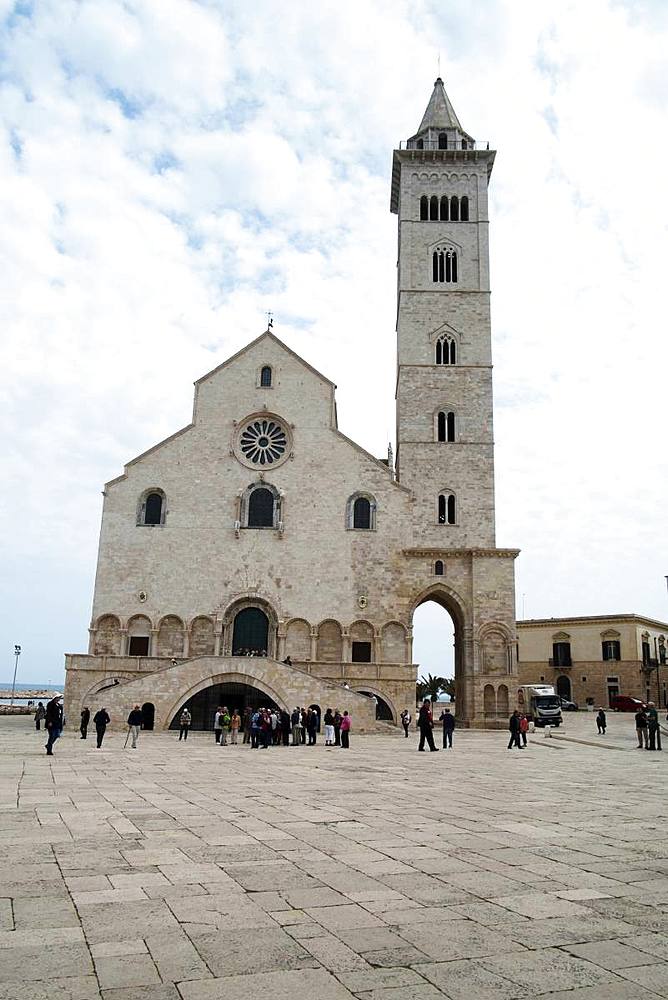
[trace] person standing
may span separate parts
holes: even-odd
[[[325,746],[334,746],[334,717],[331,708],[327,708],[324,718],[324,736]]]
[[[605,735],[607,723],[606,714],[602,707],[598,711],[596,718],[597,727],[599,735]]]
[[[283,746],[289,746],[290,742],[291,726],[291,719],[290,714],[286,711],[281,711],[279,723],[280,723],[281,739]]]
[[[45,727],[48,733],[48,739],[45,745],[47,755],[53,755],[53,746],[57,739],[61,736],[63,725],[63,717],[62,696],[56,696],[47,703],[45,711]]]
[[[409,729],[412,718],[410,713],[406,708],[402,712],[400,717],[402,726],[405,734],[405,738],[408,738],[409,734]]]
[[[238,741],[238,732],[241,725],[241,718],[237,709],[234,709],[230,719],[230,732],[231,744],[236,745]]]
[[[183,740],[187,741],[189,729],[191,724],[192,718],[190,711],[186,708],[184,708],[179,719],[179,741]]]
[[[520,734],[521,739],[522,743],[522,748],[527,747],[527,735],[529,727],[528,719],[525,714],[521,714],[519,722]]]
[[[299,746],[301,741],[301,714],[299,709],[297,706],[293,711],[291,716],[292,746]]]
[[[105,708],[100,708],[93,718],[93,721],[96,728],[97,742],[97,749],[101,748],[107,726],[111,720]]]
[[[658,714],[654,702],[649,701],[647,705],[647,709],[648,735],[649,745],[647,749],[652,750],[662,750]]]
[[[40,701],[34,714],[35,727],[38,732],[41,728],[41,723],[45,718],[45,709],[43,703]]]
[[[251,749],[258,749],[261,726],[261,714],[259,709],[256,709],[251,716],[250,725],[251,745]]]
[[[648,722],[645,710],[641,708],[635,715],[635,725],[638,742],[638,748],[643,749],[649,749],[648,734]]]
[[[231,722],[231,717],[227,708],[224,706],[221,711],[221,717],[220,722],[221,726],[220,745],[225,747],[227,744],[227,735],[229,731]]]
[[[313,709],[309,708],[307,715],[306,723],[308,735],[308,746],[315,746],[317,741],[318,714]]]
[[[137,741],[142,723],[142,713],[139,705],[135,704],[127,719],[127,723],[132,737],[131,748],[136,749],[137,747]]]
[[[301,727],[300,738],[302,746],[306,744],[307,722],[307,713],[306,708],[302,705],[301,712],[301,717],[300,721]]]
[[[334,746],[341,746],[340,733],[342,717],[340,712],[337,707],[334,712]]]
[[[438,752],[438,748],[435,747],[432,730],[433,728],[433,719],[431,701],[427,697],[423,702],[418,715],[418,726],[420,733],[420,738],[418,750],[424,753],[424,745],[426,740],[431,752]]]
[[[81,712],[80,721],[80,738],[84,740],[87,738],[87,731],[90,720],[90,709],[85,705]]]
[[[214,718],[214,731],[216,745],[220,743],[222,731],[222,706],[218,706],[215,713]]]
[[[520,718],[519,711],[515,710],[510,717],[509,722],[510,740],[509,738],[508,749],[512,749],[515,745],[519,749],[521,749],[520,738]]]
[[[350,737],[351,723],[351,717],[345,709],[343,715],[341,722],[340,732],[341,744],[341,748],[348,749],[350,745],[349,741]]]
[[[244,708],[243,721],[243,744],[247,744],[251,742],[251,721],[253,713],[251,706],[247,706]]]
[[[452,748],[452,736],[455,726],[455,719],[449,708],[445,708],[439,719],[442,723],[443,731],[443,748]]]

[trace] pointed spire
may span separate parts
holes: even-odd
[[[451,128],[463,130],[446,92],[443,81],[439,75],[434,84],[434,88],[420,125],[417,134],[421,133],[428,128],[440,129]]]

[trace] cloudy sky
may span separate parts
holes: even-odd
[[[60,680],[64,652],[86,649],[103,484],[131,458],[190,420],[193,381],[261,332],[271,309],[278,335],[337,383],[340,428],[376,455],[384,455],[393,430],[396,219],[388,210],[391,149],[416,130],[439,68],[465,130],[499,150],[491,186],[498,544],[523,549],[517,565],[518,616],[534,617],[633,611],[668,620],[666,533],[666,340],[668,8],[661,0],[481,0],[469,5],[409,0],[254,0],[0,0],[3,71],[0,81],[3,226],[0,230],[2,434],[0,680],[11,679],[13,643],[24,646],[20,680]],[[442,672],[436,621],[426,616],[417,647],[426,669]]]

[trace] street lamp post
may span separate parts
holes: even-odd
[[[16,679],[19,658],[21,654],[21,646],[16,644],[14,646],[15,665],[14,670],[10,707],[12,707],[14,702]]]

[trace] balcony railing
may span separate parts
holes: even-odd
[[[568,668],[572,667],[572,660],[569,656],[568,658],[549,658],[549,666],[554,667],[558,669],[564,668]]]
[[[489,150],[490,147],[489,142],[478,142],[474,140],[448,140],[447,146],[442,148],[436,140],[420,140],[413,139],[405,141],[400,141],[399,149],[427,151],[436,150],[442,150],[446,151],[453,150]]]

